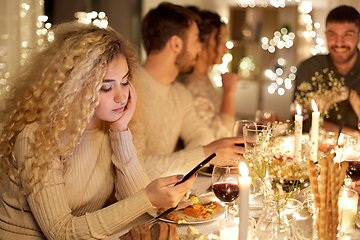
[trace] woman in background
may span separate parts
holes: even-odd
[[[0,116],[4,116],[1,122],[3,126],[0,141],[0,164],[2,179],[6,182],[5,191],[2,196],[3,205],[0,209],[0,239],[103,239],[115,233],[139,216],[155,207],[163,207],[167,208],[176,206],[195,179],[194,176],[183,184],[171,186],[182,179],[182,175],[163,178],[150,182],[138,159],[128,124],[134,112],[136,103],[136,93],[130,80],[137,63],[135,50],[110,28],[105,29],[77,23],[65,23],[54,29],[54,39],[40,52],[28,60],[26,65],[20,68],[15,77],[8,82],[8,86],[2,86],[2,105]]]
[[[223,55],[225,54],[227,49],[225,45],[226,41],[226,30],[225,25],[221,20],[220,16],[216,13],[204,10],[200,11],[197,7],[187,7],[191,10],[198,14],[201,18],[201,22],[198,26],[200,31],[199,36],[202,45],[202,49],[201,53],[198,57],[193,73],[177,77],[192,93],[196,110],[199,115],[213,132],[216,138],[230,137],[232,135],[235,119],[235,107],[234,98],[239,76],[234,73],[226,73],[222,75],[223,91],[222,97],[214,87],[207,75],[209,68],[216,64],[221,64]]]

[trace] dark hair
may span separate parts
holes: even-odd
[[[225,26],[225,23],[221,21],[221,17],[216,13],[205,10],[198,10],[200,9],[194,6],[188,6],[187,8],[195,13],[200,16],[201,20],[198,24],[199,30],[199,37],[201,42],[207,44],[204,42],[208,41],[209,37],[215,29],[216,33],[216,39],[218,39],[218,37],[220,30],[221,26]]]
[[[353,7],[345,5],[340,5],[342,6],[337,7],[332,10],[331,10],[326,19],[326,26],[328,23],[335,22],[343,23],[345,22],[354,23],[359,29],[360,27],[360,15],[358,11]]]
[[[200,21],[200,17],[196,14],[188,9],[178,5],[170,4],[172,3],[163,2],[158,5],[158,7],[149,11],[142,21],[141,29],[143,42],[146,53],[148,54],[154,51],[159,51],[163,49],[170,38],[175,35],[179,36],[181,39],[186,40],[186,30],[191,26],[192,22],[196,22]]]

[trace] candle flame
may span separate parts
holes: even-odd
[[[239,170],[242,177],[247,177],[249,173],[249,172],[248,168],[244,162],[240,162],[239,166]]]
[[[296,104],[296,109],[297,115],[300,115],[301,117],[301,108],[299,104]]]
[[[314,112],[318,112],[318,109],[315,101],[314,100],[313,98],[311,101],[312,108]]]

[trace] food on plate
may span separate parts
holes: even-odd
[[[194,204],[195,203],[190,204],[187,206],[181,211],[173,211],[164,217],[175,222],[178,223],[197,221],[199,220],[208,219],[217,211],[219,207],[219,203],[215,201],[203,201],[205,202]],[[160,214],[166,210],[165,208],[162,208],[158,209],[157,214]]]
[[[174,211],[164,216],[164,217],[168,219],[177,223],[181,223],[186,222],[185,217],[184,219],[184,215],[179,212],[175,211]],[[167,210],[164,208],[159,208],[157,212],[158,216],[159,215],[165,211]]]
[[[205,206],[203,206],[199,204],[195,204],[185,207],[185,208],[182,213],[186,215],[191,216],[196,218],[200,216],[206,216],[204,215],[208,213],[206,211],[204,207]]]
[[[180,235],[180,240],[205,240],[216,239],[215,235],[210,236],[199,233],[199,230],[194,227],[190,226],[189,226],[187,230],[187,234],[184,234]]]
[[[199,201],[197,197],[195,196],[191,196],[189,200],[195,204],[197,204]]]

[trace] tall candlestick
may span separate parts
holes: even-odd
[[[297,113],[295,116],[295,128],[294,153],[294,157],[296,160],[300,157],[301,153],[301,146],[302,136],[303,120],[303,116],[301,116],[301,109],[299,104],[297,104],[296,107]]]
[[[320,112],[318,112],[318,109],[316,104],[314,100],[312,98],[311,102],[313,110],[312,115],[311,134],[311,148],[310,152],[311,160],[316,161],[317,161],[318,142],[319,134],[319,120]]]
[[[249,172],[248,168],[244,162],[240,162],[239,166],[239,170],[241,175],[241,177],[239,177],[239,218],[240,216],[239,231],[238,240],[247,240],[248,235],[249,213],[249,196],[251,181],[251,177],[248,176]]]

